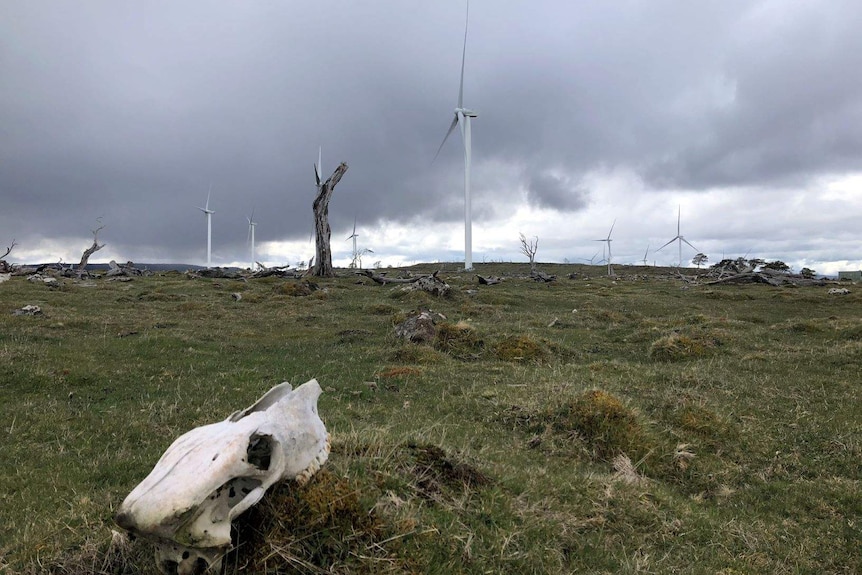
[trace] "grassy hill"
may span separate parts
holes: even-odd
[[[195,426],[220,421],[284,379],[297,385],[316,377],[325,391],[318,405],[334,444],[329,462],[305,488],[283,483],[237,523],[237,551],[226,557],[226,572],[275,573],[862,573],[862,290],[831,297],[825,287],[777,288],[764,285],[687,286],[660,268],[619,267],[615,281],[601,275],[605,268],[575,265],[541,266],[559,280],[546,284],[529,280],[525,264],[479,264],[477,273],[506,277],[501,285],[479,286],[475,277],[449,265],[415,266],[410,272],[437,271],[454,288],[448,299],[376,284],[342,270],[339,278],[315,280],[311,290],[298,280],[210,280],[169,273],[128,281],[65,281],[56,289],[17,277],[0,285],[0,573],[154,573],[152,550],[147,542],[112,543],[113,513],[129,491],[144,478],[173,439]],[[419,308],[441,313],[433,342],[416,344],[396,339],[393,327]],[[27,303],[42,307],[40,316],[11,315]]]

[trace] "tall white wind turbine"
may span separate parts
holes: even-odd
[[[472,222],[470,188],[471,158],[471,118],[477,117],[476,112],[463,107],[464,72],[466,55],[467,34],[469,19],[469,0],[468,0],[463,49],[458,102],[454,112],[454,118],[435,156],[436,158],[446,141],[457,125],[460,129],[464,147],[465,170],[464,174],[465,200],[465,270],[472,270]]]
[[[678,267],[681,267],[682,263],[682,258],[681,254],[683,242],[689,246],[697,252],[700,251],[683,237],[680,231],[681,205],[678,209],[678,218],[677,235],[655,251],[658,251],[671,244],[675,241],[677,241],[679,245],[678,247],[679,253],[679,262]]]
[[[352,267],[355,268],[357,263],[358,254],[357,249],[357,239],[358,235],[356,232],[356,217],[354,220],[353,233],[345,239],[352,240],[353,247],[352,252]]]
[[[609,276],[613,275],[612,266],[612,260],[611,243],[612,241],[611,236],[613,229],[615,225],[615,220],[614,220],[608,234],[607,238],[595,240],[593,241],[606,242],[607,246],[607,258],[608,274]]]
[[[215,212],[209,209],[209,204],[211,189],[208,193],[207,199],[205,207],[197,207],[206,215],[207,229],[207,268],[211,268],[211,217]]]
[[[254,272],[256,263],[255,256],[255,227],[257,224],[254,220],[254,209],[250,216],[247,218],[249,226],[248,235],[248,239],[250,242],[250,258],[251,262],[250,269]]]

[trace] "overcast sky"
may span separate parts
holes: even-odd
[[[343,160],[351,166],[330,201],[335,265],[349,264],[354,218],[360,247],[374,250],[362,263],[463,262],[463,147],[457,130],[432,164],[457,102],[466,8],[464,0],[406,1],[81,1],[6,0],[0,6],[0,249],[17,240],[11,262],[77,261],[99,224],[105,247],[93,261],[206,263],[206,226],[201,207],[211,186],[214,265],[250,265],[246,217],[254,210],[258,259],[270,265],[294,264],[313,255],[311,206],[315,191],[313,166],[321,146],[326,176]],[[723,257],[762,257],[825,273],[862,268],[862,34],[862,1],[847,1],[472,0],[467,45],[464,104],[479,113],[473,121],[473,261],[520,261],[518,234],[539,238],[538,261],[579,262],[599,254],[613,221],[613,261],[640,262],[677,263],[677,244],[653,251],[676,235],[679,208],[682,235],[715,263]],[[697,252],[684,245],[686,262]]]

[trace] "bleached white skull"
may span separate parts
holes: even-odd
[[[287,381],[274,387],[249,408],[236,412],[224,421],[193,429],[176,439],[162,456],[152,471],[124,500],[115,518],[116,523],[131,533],[156,541],[156,560],[161,572],[173,574],[203,573],[208,569],[218,570],[222,557],[231,545],[231,521],[259,501],[269,487],[283,479],[295,479],[301,483],[306,482],[328,458],[330,446],[327,431],[317,412],[317,402],[322,390],[314,379],[293,390]]]

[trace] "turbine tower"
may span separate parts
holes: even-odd
[[[608,234],[607,238],[595,240],[593,241],[606,242],[607,246],[607,258],[608,272],[608,276],[613,276],[612,265],[612,260],[611,243],[612,241],[611,236],[613,229],[615,225],[615,220],[614,220]]]
[[[258,224],[253,220],[254,213],[254,209],[250,216],[247,218],[249,226],[248,235],[248,239],[250,242],[250,254],[251,264],[250,269],[254,272],[256,263],[255,256],[255,226]]]
[[[358,235],[356,233],[356,217],[354,220],[353,233],[345,239],[350,240],[352,239],[353,246],[352,255],[353,256],[352,263],[352,267],[356,269],[357,260],[358,256],[357,247],[357,239]]]
[[[470,188],[471,156],[471,118],[477,117],[476,112],[463,107],[464,72],[466,55],[467,34],[469,19],[469,0],[468,0],[463,49],[458,102],[454,112],[454,118],[435,156],[436,158],[448,138],[457,125],[460,129],[464,147],[464,155],[465,169],[464,173],[465,203],[465,270],[472,270],[472,222]]]
[[[211,215],[216,212],[209,209],[209,204],[211,189],[208,193],[207,199],[205,207],[197,207],[206,215],[207,229],[207,268],[211,268]]]
[[[674,238],[670,240],[656,251],[659,251],[665,247],[669,245],[675,241],[678,241],[679,258],[679,262],[678,267],[681,267],[682,261],[681,250],[682,252],[682,244],[683,242],[694,249],[697,253],[699,250],[689,242],[681,234],[680,229],[681,209],[681,205],[678,208],[678,219],[677,234]]]

